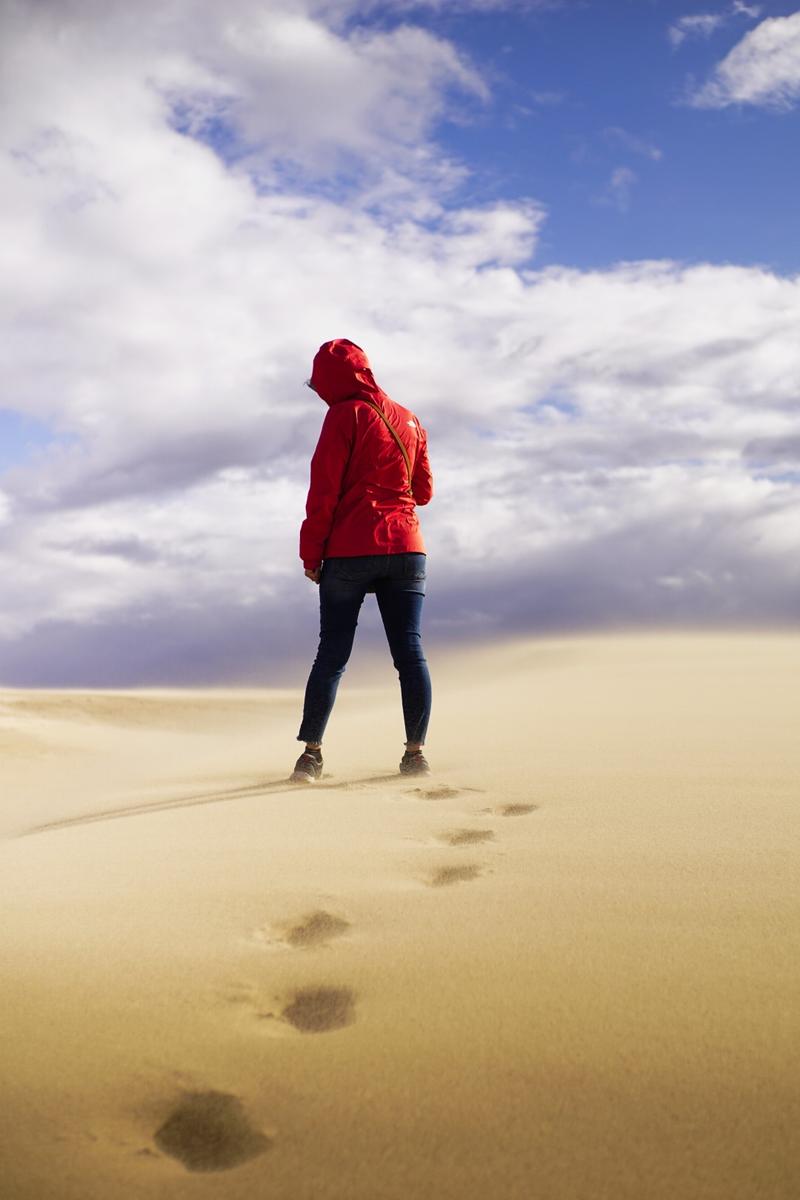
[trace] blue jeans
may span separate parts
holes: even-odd
[[[306,687],[303,717],[298,739],[307,742],[321,742],[335,699],[338,686],[351,652],[360,609],[367,592],[374,590],[394,663],[399,675],[407,742],[424,744],[431,708],[431,682],[421,643],[420,624],[425,591],[426,557],[423,553],[396,553],[379,555],[329,558],[324,562],[320,582],[320,644]]]

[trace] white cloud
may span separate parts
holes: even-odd
[[[312,0],[312,8],[315,13],[330,20],[354,14],[369,15],[377,11],[381,13],[412,14],[426,11],[441,12],[489,12],[500,10],[525,12],[559,7],[564,0]]]
[[[758,5],[750,5],[740,0],[734,0],[732,12],[736,15],[741,15],[756,20],[762,11],[762,6]]]
[[[122,7],[95,21],[40,15],[10,28],[0,196],[13,236],[1,242],[6,404],[50,424],[59,438],[2,477],[0,679],[21,682],[186,681],[261,676],[285,654],[306,656],[296,623],[313,637],[315,592],[303,590],[296,545],[311,453],[323,413],[303,384],[315,346],[330,336],[350,336],[367,348],[386,390],[418,411],[429,432],[439,494],[423,517],[431,555],[430,632],[444,638],[477,618],[485,630],[654,619],[781,619],[796,604],[798,555],[787,554],[787,534],[799,514],[795,418],[800,284],[760,270],[639,263],[596,272],[529,267],[544,212],[534,203],[459,208],[430,176],[436,115],[443,107],[429,63],[463,61],[443,44],[386,35],[376,88],[406,105],[394,58],[420,61],[419,114],[379,139],[371,111],[346,106],[335,153],[346,178],[335,186],[313,171],[319,95],[296,123],[291,163],[285,115],[265,115],[255,173],[174,126],[172,105],[183,94],[255,114],[257,84],[247,56],[231,49],[254,11],[245,3],[225,11],[225,32],[195,31],[192,52],[175,50],[176,4],[141,37],[135,15]],[[304,28],[316,72],[361,70],[362,36]],[[295,82],[272,68],[275,46],[264,59],[273,108],[297,100]],[[620,194],[633,180],[618,174],[611,182]],[[419,135],[428,158],[421,162],[411,142]],[[456,69],[441,84],[466,84]]]
[[[741,16],[754,20],[761,14],[761,7],[757,5],[749,5],[740,0],[734,0],[729,10],[713,13],[695,14],[682,17],[667,29],[667,34],[674,47],[681,45],[687,38],[698,37],[709,37],[717,30],[736,17]]]
[[[603,134],[607,141],[617,144],[636,154],[650,159],[654,161],[660,161],[664,155],[661,149],[653,143],[620,127],[609,127],[603,130]]]
[[[567,93],[562,90],[534,90],[530,92],[530,99],[534,105],[545,107],[555,107],[564,103],[567,97]]]
[[[800,98],[800,11],[789,16],[767,19],[746,35],[717,66],[710,80],[693,94],[690,102],[699,107],[720,108],[735,104],[749,104],[766,107],[789,108]]]
[[[635,172],[627,166],[620,166],[613,169],[604,191],[594,198],[595,203],[616,208],[619,212],[624,213],[630,209],[632,190],[638,178]]]
[[[707,14],[690,15],[682,17],[668,29],[668,36],[673,45],[680,45],[687,37],[696,36],[708,37],[727,20],[727,14],[722,13],[712,14]]]
[[[267,151],[271,159],[289,159],[302,164],[308,174],[325,175],[340,166],[343,156],[357,156],[368,163],[372,156],[382,162],[400,155],[403,164],[410,168],[434,120],[444,112],[449,87],[456,87],[485,99],[487,91],[479,76],[449,44],[422,29],[402,26],[388,32],[354,31],[347,37],[339,36],[302,14],[277,17],[270,13],[261,18],[262,30],[256,39],[251,27],[227,31],[227,44],[214,65],[224,80],[236,79],[238,95],[226,105],[226,113],[245,142],[253,146],[256,154]]]
[[[442,176],[437,154],[427,139],[435,122],[445,116],[454,93],[486,100],[489,93],[481,77],[452,44],[418,27],[402,25],[387,31],[358,26],[338,32],[313,19],[297,0],[281,0],[266,8],[255,0],[240,0],[226,7],[194,6],[176,0],[163,4],[159,22],[133,22],[127,6],[114,0],[99,17],[94,7],[67,0],[35,8],[19,2],[8,20],[3,60],[5,92],[10,104],[5,132],[21,155],[29,152],[25,131],[75,130],[68,154],[75,155],[75,141],[90,153],[93,137],[116,138],[122,145],[118,160],[136,170],[135,147],[149,153],[149,135],[162,129],[167,112],[180,129],[205,138],[258,174],[263,188],[285,183],[287,165],[307,179],[325,180],[342,173],[377,181],[388,168],[412,177]],[[81,75],[83,87],[74,88],[75,77]]]

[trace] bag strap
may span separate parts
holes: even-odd
[[[377,414],[384,423],[396,442],[402,454],[406,468],[408,480],[408,491],[413,499],[412,480],[413,470],[409,454],[404,444],[398,434],[385,415],[377,405],[363,397],[358,397],[365,403],[369,405]]]

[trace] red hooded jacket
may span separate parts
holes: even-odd
[[[426,551],[414,506],[427,504],[433,493],[425,432],[411,411],[392,401],[376,384],[365,353],[348,339],[337,339],[323,344],[314,359],[310,385],[329,406],[311,464],[311,476],[305,518],[300,531],[300,556],[307,570],[317,570],[324,558]],[[404,444],[411,463],[411,490],[404,455],[374,407],[378,407]]]

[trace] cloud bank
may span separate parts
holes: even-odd
[[[433,642],[518,632],[659,623],[784,623],[797,619],[800,452],[796,433],[800,283],[755,268],[638,261],[604,271],[536,270],[535,249],[546,214],[536,199],[477,208],[459,200],[465,168],[439,151],[440,123],[492,102],[487,82],[457,47],[409,23],[378,29],[293,2],[270,7],[239,0],[223,10],[166,3],[146,28],[129,6],[83,3],[4,7],[1,201],[16,236],[1,243],[4,335],[2,406],[36,421],[51,434],[0,475],[0,560],[5,582],[0,619],[0,681],[11,684],[120,684],[286,679],[313,651],[316,592],[303,578],[296,548],[310,457],[324,412],[302,383],[319,342],[346,335],[366,347],[385,390],[418,412],[429,433],[438,496],[423,516],[430,557],[429,635]]]

